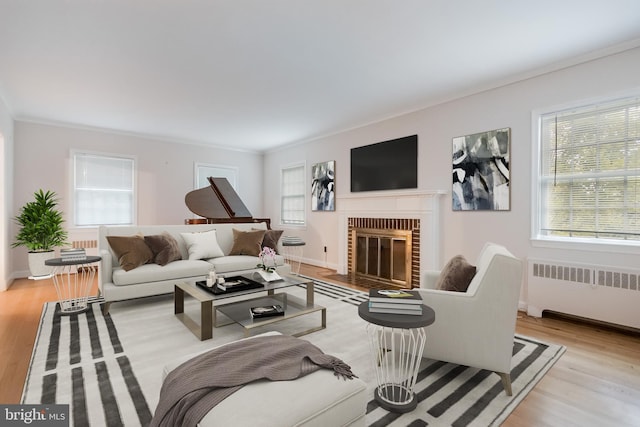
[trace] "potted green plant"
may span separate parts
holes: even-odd
[[[29,252],[29,269],[33,277],[45,276],[51,274],[51,268],[45,265],[46,260],[54,257],[54,247],[66,245],[68,233],[63,227],[64,220],[61,212],[57,210],[58,200],[55,192],[40,190],[34,193],[34,200],[25,204],[20,210],[19,215],[14,218],[20,228],[11,247],[25,246]]]

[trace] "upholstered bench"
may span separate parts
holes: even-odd
[[[367,401],[366,384],[358,378],[350,380],[338,379],[331,370],[321,369],[292,381],[274,381],[262,380],[246,385],[225,399],[211,410],[202,420],[199,425],[203,427],[212,426],[249,426],[272,427],[299,426],[311,427],[342,426],[364,426],[364,418]],[[200,353],[185,356],[166,365],[163,372],[163,380],[173,369]],[[244,339],[249,340],[259,336],[274,335],[278,332],[268,332]]]

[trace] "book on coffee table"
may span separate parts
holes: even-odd
[[[268,305],[264,306],[258,306],[250,308],[250,313],[253,318],[260,318],[276,316],[284,315],[284,309],[279,305]]]

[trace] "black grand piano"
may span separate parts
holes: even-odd
[[[185,198],[185,202],[190,211],[191,211],[202,218],[188,219],[184,220],[186,224],[229,223],[265,222],[270,230],[270,219],[260,218],[254,218],[226,178],[218,177],[208,177],[209,186],[194,190],[186,194]]]

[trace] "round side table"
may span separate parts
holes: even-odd
[[[73,314],[85,311],[88,307],[88,298],[95,275],[98,269],[97,263],[101,260],[101,256],[88,256],[84,259],[80,260],[67,260],[60,258],[55,258],[44,261],[46,265],[54,267],[52,272],[54,284],[57,293],[61,311],[61,314]]]
[[[297,275],[299,274],[300,266],[302,258],[303,252],[303,248],[306,243],[299,238],[293,237],[283,237],[282,240],[283,254],[286,263],[290,265],[292,274]]]
[[[422,306],[423,311],[422,315],[404,315],[380,313],[370,313],[369,308],[369,300],[359,304],[358,313],[361,318],[367,321],[367,331],[377,382],[375,393],[375,398],[382,408],[394,412],[404,413],[414,410],[417,406],[417,399],[413,390],[415,385],[426,340],[426,327],[435,321],[435,311],[426,305]]]

